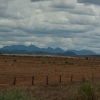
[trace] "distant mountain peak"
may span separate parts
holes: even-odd
[[[73,52],[78,55],[96,55],[96,53],[90,50],[82,49],[84,50],[66,50],[69,52]]]
[[[68,55],[72,55],[70,56],[75,55],[96,55],[96,53],[90,50],[85,50],[87,49],[81,50],[77,51],[79,50],[69,50],[65,51],[58,47],[56,48],[55,49],[50,47],[46,48],[40,48],[36,46],[31,44],[32,45],[27,46],[23,45],[18,45],[4,46],[4,47],[0,49],[0,53],[23,53],[21,54],[26,53],[30,53],[28,54],[33,53],[37,53],[35,54],[39,53],[40,55],[40,53],[44,54],[42,53],[47,54],[48,53],[53,54],[57,54]]]

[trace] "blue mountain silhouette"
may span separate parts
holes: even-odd
[[[0,49],[0,53],[6,54],[4,53],[8,54],[6,53],[11,54],[54,54],[65,55],[69,56],[82,55],[96,55],[96,53],[90,50],[82,50],[78,51],[74,50],[69,50],[65,51],[58,47],[59,48],[55,48],[55,49],[50,47],[46,48],[40,48],[34,45],[24,46],[26,45],[13,45],[9,46],[4,46],[4,47]]]

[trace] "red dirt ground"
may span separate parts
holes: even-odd
[[[38,85],[39,84],[46,84],[46,76],[48,76],[48,83],[51,84],[58,84],[60,79],[59,76],[61,75],[62,80],[61,78],[62,83],[66,83],[71,81],[71,75],[73,75],[72,81],[75,82],[80,82],[82,81],[82,77],[84,77],[86,81],[99,81],[100,79],[100,59],[99,57],[95,57],[89,56],[89,58],[87,61],[86,57],[71,57],[53,56],[49,56],[29,55],[0,55],[0,86],[4,86],[5,85],[10,86],[8,85],[13,85],[14,79],[15,76],[16,78],[16,84],[32,85],[32,76],[34,76],[34,84]]]

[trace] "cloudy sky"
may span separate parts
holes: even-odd
[[[27,46],[32,44],[42,48],[52,47],[53,48],[59,47],[63,49],[63,50],[72,49],[79,50],[86,49],[95,51],[96,53],[100,53],[100,0],[0,0],[0,48],[6,45],[15,45],[20,44],[27,45]]]

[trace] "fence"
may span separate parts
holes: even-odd
[[[64,83],[71,82],[71,83],[76,82],[80,82],[93,81],[91,82],[95,81],[93,80],[97,78],[96,77],[94,78],[94,77],[93,73],[91,76],[87,77],[83,74],[83,75],[79,77],[80,76],[76,77],[78,76],[75,77],[74,75],[66,76],[61,75],[57,76],[51,76],[53,77],[48,76],[44,76],[36,77],[38,76],[26,77],[12,77],[14,78],[8,77],[0,77],[0,84],[7,84],[11,85],[24,84],[22,85],[27,84],[28,86],[28,84],[32,85],[36,85],[40,83],[40,84],[44,85],[43,84],[47,85],[51,84],[55,84],[56,82],[56,84],[60,83]],[[99,81],[99,78],[98,79]]]

